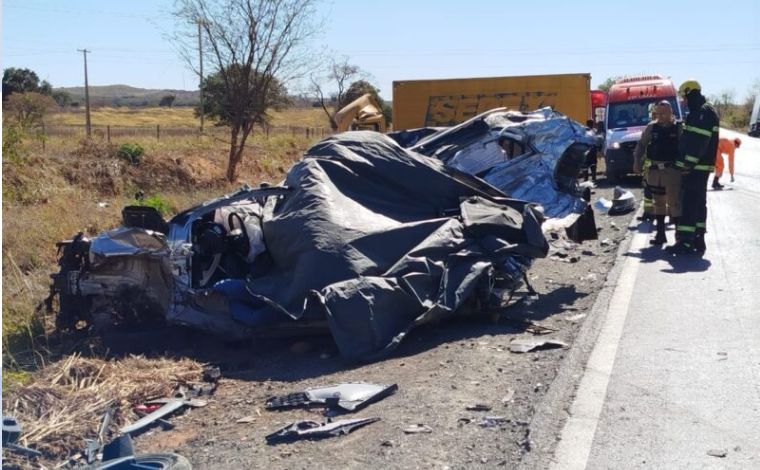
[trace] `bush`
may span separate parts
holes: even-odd
[[[143,147],[138,144],[134,143],[125,143],[120,145],[117,151],[117,157],[127,160],[130,164],[135,165],[139,164],[144,153]]]
[[[4,161],[15,163],[23,163],[26,159],[26,153],[22,147],[23,141],[23,132],[16,126],[3,127],[2,157]]]
[[[154,208],[163,216],[165,216],[173,211],[170,203],[164,198],[159,194],[157,194],[149,198],[140,200],[136,200],[136,205]]]

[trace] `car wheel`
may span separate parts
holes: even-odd
[[[193,470],[190,462],[184,457],[180,455],[172,453],[164,453],[160,454],[149,454],[125,457],[104,462],[87,468],[91,470],[127,470],[131,469],[170,470]]]

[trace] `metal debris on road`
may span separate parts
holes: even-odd
[[[432,428],[424,424],[414,424],[410,425],[403,429],[403,432],[407,434],[431,433],[432,433]]]
[[[186,391],[182,390],[175,395],[175,397],[152,400],[145,403],[146,406],[158,404],[163,405],[131,424],[121,428],[120,433],[125,434],[129,434],[136,433],[143,430],[151,425],[185,407],[204,407],[208,402],[194,398],[187,398]]]
[[[270,410],[277,409],[285,409],[305,406],[320,405],[328,406],[328,408],[351,412],[361,409],[394,393],[398,388],[397,384],[346,383],[329,386],[312,388],[282,396],[271,397],[267,399],[265,407]]]
[[[726,457],[727,453],[728,452],[722,449],[711,449],[707,451],[707,455],[709,455],[715,457],[722,458]]]
[[[540,350],[560,348],[566,347],[568,345],[562,341],[554,339],[539,339],[528,337],[521,338],[516,338],[511,341],[509,348],[512,353],[525,353]]]
[[[466,410],[471,411],[489,411],[493,408],[489,405],[480,403],[479,404],[475,404],[466,406]]]
[[[624,189],[617,185],[614,189],[612,205],[608,211],[608,215],[621,215],[632,211],[636,209],[636,200],[632,192]]]
[[[478,424],[479,426],[487,428],[491,427],[495,427],[503,425],[509,422],[509,419],[503,416],[484,416]]]
[[[304,439],[311,439],[313,440],[339,436],[348,434],[354,430],[380,420],[377,416],[371,418],[349,419],[323,423],[307,420],[299,421],[289,424],[266,436],[266,441],[270,445]]]

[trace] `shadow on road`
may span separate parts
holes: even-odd
[[[651,245],[640,250],[638,253],[628,251],[624,256],[639,258],[642,263],[650,263],[660,261],[665,261],[670,264],[670,268],[661,269],[661,272],[672,274],[676,274],[690,272],[704,272],[711,266],[711,262],[707,259],[701,258],[694,256],[674,256],[664,250],[663,246]]]
[[[97,337],[84,338],[71,348],[85,355],[115,358],[133,354],[191,359],[220,366],[224,376],[242,380],[263,381],[269,380],[286,381],[298,381],[362,367],[365,363],[355,363],[342,359],[328,330],[315,331],[311,334],[276,338],[266,337],[244,341],[230,342],[209,334],[181,327],[168,327],[164,326],[136,331],[114,330]],[[562,285],[533,299],[481,314],[451,318],[423,325],[411,331],[393,353],[375,363],[404,357],[410,357],[444,344],[473,341],[480,338],[498,335],[522,333],[531,320],[539,320],[562,313],[578,299],[586,297],[588,293],[578,291],[574,285]]]

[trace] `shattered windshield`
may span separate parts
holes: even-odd
[[[645,98],[647,99],[635,100],[609,104],[608,121],[608,129],[631,127],[646,126],[651,120],[651,111],[655,104],[664,98]],[[675,97],[671,97],[666,99],[671,104],[676,120],[681,118]]]

